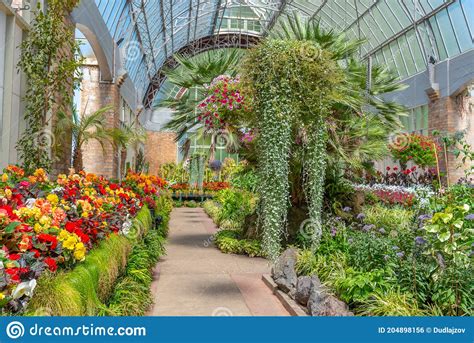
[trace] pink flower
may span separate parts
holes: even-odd
[[[22,181],[18,184],[22,187],[26,187],[25,188],[30,186],[30,183],[27,181]]]

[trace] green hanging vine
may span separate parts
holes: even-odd
[[[292,132],[302,133],[306,152],[305,171],[305,191],[308,199],[309,215],[313,224],[313,245],[317,247],[321,233],[321,213],[327,158],[326,154],[327,134],[325,119],[329,106],[338,95],[337,86],[344,80],[341,71],[329,52],[322,50],[312,42],[304,41],[268,39],[251,52],[246,62],[246,72],[244,79],[254,99],[256,115],[255,126],[259,134],[258,141],[260,183],[259,187],[260,203],[260,223],[263,229],[263,246],[267,256],[274,259],[279,255],[282,237],[285,233],[289,199],[289,183],[288,179],[290,154],[295,144]]]
[[[307,144],[305,148],[307,154],[304,162],[305,180],[305,191],[308,201],[308,209],[311,220],[311,227],[313,230],[311,239],[314,250],[318,247],[322,233],[322,223],[321,214],[323,202],[324,191],[327,161],[327,131],[326,124],[320,115],[310,135],[309,135]]]
[[[190,175],[189,184],[190,188],[194,189],[194,188],[202,190],[204,181],[205,168],[206,162],[206,156],[201,153],[195,153],[190,157],[189,166],[189,171]]]
[[[266,89],[261,89],[261,93],[264,103],[262,107],[260,129],[261,135],[258,142],[259,156],[259,162],[260,182],[259,192],[261,195],[261,218],[262,224],[265,229],[263,232],[263,244],[266,250],[266,255],[273,259],[279,255],[281,237],[283,232],[281,228],[282,223],[286,222],[287,212],[287,201],[289,194],[289,187],[288,180],[289,166],[288,162],[291,145],[291,117],[289,114],[291,111],[291,103],[284,98],[284,94],[278,93],[271,85]]]
[[[28,88],[24,99],[25,103],[24,117],[26,122],[26,128],[17,144],[19,156],[27,172],[31,172],[37,168],[51,169],[52,162],[57,157],[52,154],[52,145],[57,144],[64,137],[55,137],[48,127],[54,124],[55,114],[59,112],[67,113],[71,111],[73,100],[73,91],[80,79],[79,71],[82,61],[76,58],[79,53],[79,47],[74,35],[74,27],[69,21],[70,14],[80,0],[50,0],[46,14],[38,7],[34,21],[26,39],[21,43],[21,55],[18,67],[23,71],[28,82]]]

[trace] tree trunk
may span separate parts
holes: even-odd
[[[83,170],[83,157],[81,148],[78,146],[76,149],[74,156],[73,163],[73,168],[74,168],[76,173],[77,173]]]

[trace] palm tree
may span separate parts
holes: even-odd
[[[77,171],[83,170],[83,153],[82,149],[84,145],[94,140],[98,142],[104,150],[106,142],[111,142],[112,137],[109,130],[103,126],[106,120],[105,114],[113,108],[108,106],[90,114],[84,114],[79,118],[76,109],[73,110],[73,115],[69,116],[62,112],[58,113],[58,120],[56,128],[57,132],[72,132],[73,144],[72,167]]]
[[[318,22],[311,20],[304,20],[296,12],[282,21],[280,30],[272,33],[273,38],[293,40],[308,40],[316,43],[323,49],[331,52],[333,58],[339,62],[345,72],[347,82],[341,85],[340,94],[345,94],[332,107],[332,113],[328,118],[328,129],[329,133],[328,150],[330,162],[339,164],[341,160],[353,168],[361,169],[367,160],[376,160],[384,158],[387,154],[387,140],[389,135],[401,127],[399,117],[407,114],[406,108],[394,102],[388,101],[380,97],[381,94],[398,91],[406,88],[406,86],[398,82],[394,74],[382,66],[373,66],[371,72],[371,87],[367,90],[367,64],[358,58],[359,47],[365,40],[349,40],[341,33],[337,33],[332,30],[326,31],[321,28]]]
[[[177,133],[177,141],[181,140],[186,134],[192,131],[198,138],[207,137],[211,137],[211,144],[209,152],[209,159],[213,159],[217,143],[220,139],[226,142],[226,147],[229,152],[234,152],[238,150],[239,146],[236,136],[236,128],[232,126],[228,126],[225,130],[206,130],[197,119],[198,115],[196,112],[197,105],[207,97],[205,85],[211,83],[217,76],[225,74],[235,77],[238,72],[238,67],[243,54],[242,50],[232,49],[210,51],[190,58],[180,55],[176,55],[175,58],[178,63],[178,67],[171,69],[166,69],[165,74],[169,83],[181,89],[181,96],[176,97],[172,94],[168,94],[168,98],[160,103],[160,105],[171,108],[173,111],[172,119],[164,127]],[[189,153],[190,140],[188,139],[183,146],[183,152],[186,157]]]
[[[112,141],[115,146],[120,150],[121,158],[121,162],[120,169],[121,175],[125,175],[127,171],[125,170],[126,166],[125,164],[127,157],[128,151],[128,147],[132,147],[134,152],[135,156],[138,156],[141,145],[145,143],[147,138],[146,131],[142,127],[141,128],[136,120],[133,123],[127,124],[122,125],[120,128],[116,128],[108,130],[108,134]]]

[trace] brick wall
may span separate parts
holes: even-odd
[[[466,106],[461,106],[460,101],[461,101],[460,97],[446,97],[443,98],[431,100],[429,106],[429,131],[437,130],[443,133],[453,133],[459,131],[466,131],[467,134],[466,139],[473,145],[474,133],[474,124],[472,107]],[[442,151],[439,155],[441,172],[445,173],[447,176],[449,173],[449,181],[453,183],[457,182],[464,174],[463,168],[456,168],[462,162],[452,154],[447,153],[447,161]]]
[[[149,170],[151,174],[158,174],[159,169],[162,164],[171,163],[176,163],[178,158],[177,153],[177,143],[175,142],[176,134],[171,132],[147,132],[147,140],[145,148],[145,154],[146,160],[149,164],[150,168]]]
[[[112,106],[112,109],[105,114],[106,118],[105,126],[109,128],[118,127],[119,123],[119,108],[120,102],[119,89],[116,84],[110,83],[100,82],[100,74],[98,65],[91,61],[87,61],[90,63],[83,65],[83,71],[84,75],[81,87],[81,102],[80,115],[92,113],[104,107]],[[105,143],[104,150],[98,141],[91,141],[83,146],[83,163],[85,171],[112,178],[118,177],[118,154],[115,148],[111,144]]]

